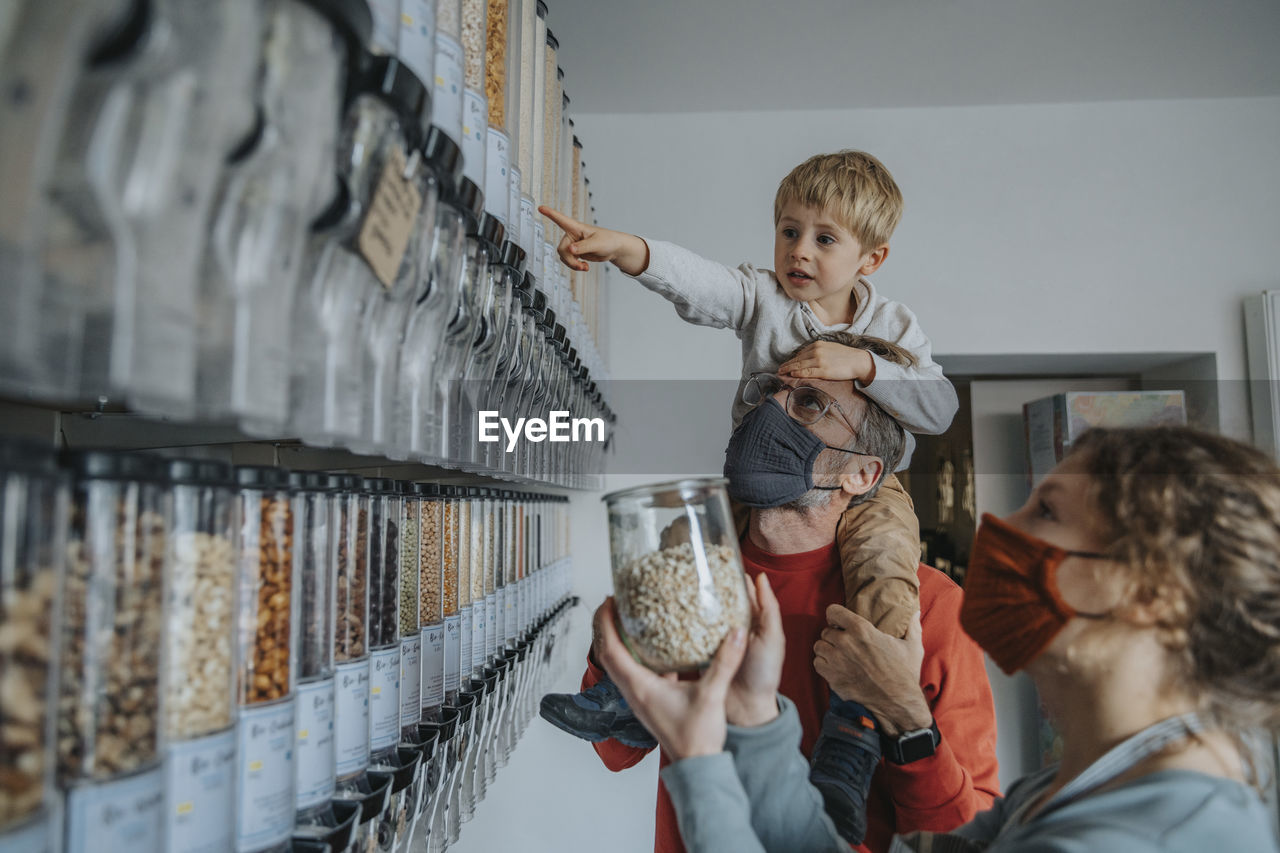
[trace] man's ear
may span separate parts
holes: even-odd
[[[875,273],[888,257],[889,251],[889,244],[882,244],[875,249],[863,256],[858,272],[859,276],[867,276]]]
[[[849,466],[843,475],[840,482],[843,491],[848,494],[850,498],[865,494],[874,487],[879,480],[884,467],[882,460],[875,456],[857,455],[853,457],[854,463]]]

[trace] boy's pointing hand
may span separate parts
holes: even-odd
[[[635,276],[644,272],[648,265],[648,246],[644,240],[634,235],[586,224],[546,206],[540,206],[537,210],[563,230],[564,235],[559,242],[557,252],[562,262],[571,269],[586,272],[589,268],[588,262],[612,262],[624,273]]]

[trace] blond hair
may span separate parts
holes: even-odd
[[[774,212],[775,226],[781,217],[782,209],[792,201],[819,209],[836,219],[837,223],[854,235],[865,253],[887,244],[902,215],[903,196],[889,171],[878,159],[862,151],[845,150],[836,153],[815,155],[794,168],[780,183],[775,197]]]
[[[1128,568],[1135,601],[1162,604],[1164,613],[1158,624],[1161,640],[1172,656],[1174,686],[1202,699],[1204,712],[1246,748],[1249,734],[1280,726],[1280,469],[1263,453],[1242,443],[1183,426],[1134,429],[1094,429],[1084,434],[1073,447],[1070,457],[1080,460],[1091,477],[1092,502],[1103,521],[1107,554]]]

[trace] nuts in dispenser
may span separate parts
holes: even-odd
[[[246,705],[272,701],[286,697],[290,690],[290,667],[293,521],[290,501],[283,492],[266,492],[257,499],[251,490],[243,498],[241,614],[242,619],[240,700]]]
[[[659,671],[690,670],[708,663],[729,631],[735,627],[749,628],[750,614],[743,573],[737,553],[727,546],[710,546],[702,555],[687,542],[630,561],[615,573],[616,601],[629,647],[645,665]]]

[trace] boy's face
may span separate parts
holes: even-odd
[[[887,252],[887,246],[865,251],[855,236],[824,210],[792,201],[784,206],[775,228],[775,272],[787,296],[799,302],[817,302],[829,310],[837,310],[845,303],[858,277],[869,274],[879,266]]]

